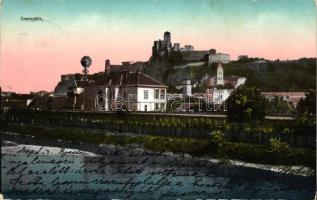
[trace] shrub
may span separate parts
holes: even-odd
[[[269,141],[270,150],[277,153],[285,153],[290,151],[290,149],[289,145],[285,142],[281,141],[280,139],[274,138],[270,138]]]
[[[263,121],[263,120],[265,116],[266,102],[265,98],[261,95],[261,90],[253,86],[249,87],[245,86],[241,86],[236,90],[234,91],[227,101],[228,105],[228,111],[227,115],[229,120],[235,122],[254,122]]]
[[[214,130],[211,134],[211,141],[212,143],[218,145],[216,146],[221,146],[224,142],[224,134],[219,130],[215,131]]]

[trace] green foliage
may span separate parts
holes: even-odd
[[[296,132],[303,134],[308,134],[315,135],[316,133],[316,116],[308,115],[309,114],[304,114],[297,117],[296,122]]]
[[[224,141],[224,134],[219,130],[215,131],[214,130],[211,134],[211,141],[213,144],[222,145]]]
[[[306,93],[306,97],[305,99],[301,99],[297,107],[297,111],[296,126],[297,132],[301,131],[303,135],[304,134],[316,134],[316,91],[312,89]]]
[[[282,99],[282,97],[276,97],[272,100],[267,102],[266,113],[270,113],[274,114],[276,113],[283,114],[293,114],[295,110],[294,106],[288,102]]]
[[[173,85],[169,84],[167,89],[167,93],[181,93],[182,91],[183,90],[175,89],[177,88]]]
[[[309,115],[316,114],[316,91],[317,90],[311,89],[304,95],[306,96],[305,98],[300,100],[298,104],[297,109],[299,115],[307,114]]]
[[[224,66],[224,74],[229,75],[235,75],[242,76],[247,78],[247,84],[255,86],[259,88],[263,91],[273,92],[300,91],[307,90],[311,88],[316,88],[316,58],[302,58],[302,59],[290,61],[268,61],[262,64],[258,65],[249,61],[244,63],[234,62],[229,63]]]
[[[10,124],[2,127],[2,130],[18,133],[22,135],[32,135],[42,140],[54,140],[59,139],[74,142],[98,144],[112,144],[120,146],[136,146],[146,148],[144,149],[161,152],[167,151],[177,153],[186,153],[195,156],[209,156],[223,160],[230,159],[236,159],[249,162],[259,163],[293,165],[305,165],[315,168],[315,151],[304,149],[290,147],[286,144],[278,140],[273,139],[269,146],[252,144],[231,142],[223,140],[223,135],[221,131],[215,131],[213,139],[215,142],[222,143],[222,145],[215,146],[210,140],[181,137],[174,137],[152,136],[147,135],[141,136],[118,135],[106,132],[86,129],[60,128],[51,128],[39,127],[32,125],[26,125]],[[285,153],[284,149],[289,149],[289,151]]]
[[[265,115],[266,101],[262,95],[259,89],[253,86],[249,87],[247,86],[243,86],[236,89],[233,93],[228,99],[227,104],[228,102],[228,118],[230,121],[241,122],[254,122],[261,121],[264,119]]]
[[[206,90],[207,88],[203,86],[198,86],[193,88],[192,89],[192,93],[206,93]]]
[[[269,140],[269,144],[270,150],[276,153],[286,153],[290,151],[290,149],[289,145],[285,142],[281,141],[280,139],[274,138],[270,138]]]

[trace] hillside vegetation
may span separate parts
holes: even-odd
[[[244,63],[232,62],[224,66],[224,73],[227,75],[234,75],[245,76],[248,80],[248,84],[257,86],[259,88],[263,91],[305,91],[316,88],[316,58],[304,58],[299,60],[287,61],[272,61],[266,62],[262,64],[251,63]]]
[[[257,63],[252,60],[245,62],[231,62],[224,65],[224,70],[225,76],[232,75],[236,75],[246,77],[248,85],[253,85],[259,88],[263,91],[272,91],[276,92],[281,91],[306,91],[309,89],[316,87],[316,58],[303,58],[298,60],[286,61],[264,61],[261,63]],[[164,57],[157,60],[150,60],[147,64],[147,66],[144,70],[145,73],[166,84],[167,85],[181,85],[184,79],[190,79],[194,81],[198,81],[203,78],[206,74],[210,76],[215,75],[216,64],[208,67],[207,64],[198,67],[196,66],[183,69],[173,69],[176,65],[184,62],[176,62]]]

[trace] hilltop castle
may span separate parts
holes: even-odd
[[[170,57],[174,55],[175,55],[179,56],[182,60],[187,61],[207,61],[209,66],[213,63],[226,63],[230,62],[230,59],[229,54],[218,53],[217,54],[215,49],[205,50],[194,50],[194,47],[191,45],[183,45],[185,46],[181,48],[180,43],[174,43],[172,46],[171,37],[171,33],[167,31],[167,32],[164,33],[163,40],[160,39],[155,41],[154,42],[152,49],[152,58],[159,58],[165,56]]]

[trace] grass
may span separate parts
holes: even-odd
[[[159,152],[185,153],[195,156],[207,156],[220,159],[234,159],[249,162],[265,164],[282,165],[302,165],[311,167],[315,170],[315,151],[311,150],[291,147],[284,151],[274,151],[269,145],[257,145],[245,143],[238,143],[226,141],[222,141],[221,144],[216,144],[208,139],[185,138],[142,135],[127,135],[108,133],[94,130],[86,129],[52,128],[28,125],[12,124],[4,124],[3,130],[18,133],[22,135],[32,135],[40,139],[56,140],[58,139],[67,141],[71,141],[75,143],[80,142],[98,144],[111,144],[121,146],[136,145],[148,150]]]

